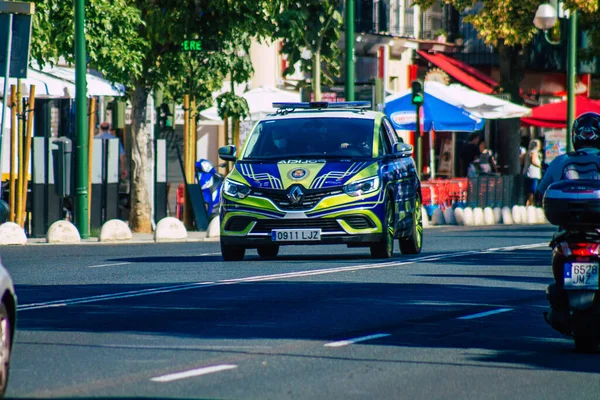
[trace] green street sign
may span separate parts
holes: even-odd
[[[202,50],[201,41],[199,40],[187,40],[183,41],[181,46],[183,51],[200,51]]]

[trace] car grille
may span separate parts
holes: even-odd
[[[262,219],[258,220],[251,233],[270,233],[272,229],[320,229],[324,232],[338,232],[343,230],[335,219],[325,218],[317,218],[313,219]]]
[[[232,218],[228,220],[226,226],[225,225],[225,230],[229,231],[233,231],[237,232],[242,231],[247,228],[248,225],[255,220],[254,218],[246,217],[232,217]]]
[[[340,189],[334,189],[329,188],[325,189],[319,189],[305,190],[301,201],[297,204],[292,204],[288,197],[288,191],[282,190],[253,190],[253,195],[271,199],[281,210],[291,210],[295,211],[312,209],[315,206],[325,197],[342,194],[344,192]]]
[[[376,227],[375,223],[369,218],[365,216],[361,215],[357,215],[353,216],[346,216],[342,218],[351,228],[356,229],[371,229]]]

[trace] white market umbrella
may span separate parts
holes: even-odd
[[[431,82],[425,81],[425,91],[449,103],[461,108],[478,117],[486,119],[498,119],[519,118],[531,114],[531,109],[494,96],[481,93],[459,84],[444,85],[438,82]]]
[[[29,90],[31,85],[35,85],[36,89],[36,98],[67,98],[72,96],[75,92],[75,86],[74,84],[59,78],[39,72],[29,67],[27,74],[27,78],[21,80],[22,85],[21,88],[23,97],[29,97]],[[4,97],[4,78],[0,76],[0,97]],[[9,78],[9,94],[10,94],[10,85],[17,85],[17,78]]]
[[[124,86],[120,84],[113,84],[109,81],[103,78],[87,72],[86,77],[86,81],[87,97],[94,96],[108,96],[117,97],[124,96],[125,92]],[[73,84],[75,84],[75,68],[61,67],[57,66],[53,67],[46,65],[40,72],[40,73],[58,78]],[[75,90],[72,90],[71,96],[75,97]]]
[[[274,87],[262,86],[243,93],[241,96],[245,98],[248,104],[250,112],[249,120],[256,121],[271,113],[273,113],[277,110],[271,104],[275,102],[300,102],[301,98],[300,93],[296,92],[285,91]],[[218,114],[216,107],[212,107],[200,112],[200,114],[203,118],[211,120],[221,120]]]

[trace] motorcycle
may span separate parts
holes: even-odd
[[[218,173],[209,160],[201,159],[195,163],[196,181],[199,185],[202,191],[204,201],[207,208],[207,214],[209,221],[217,215],[219,211],[218,206],[220,202],[222,185],[224,178],[221,174]]]
[[[582,352],[592,352],[597,350],[600,343],[600,293],[599,289],[600,263],[600,230],[595,228],[600,227],[600,181],[594,180],[560,181],[549,186],[543,200],[544,210],[549,222],[562,228],[555,234],[550,244],[552,248],[552,269],[555,282],[547,287],[546,293],[550,308],[544,315],[546,322],[557,331],[574,339],[576,350]]]

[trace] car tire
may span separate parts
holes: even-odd
[[[5,302],[0,305],[0,398],[4,398],[4,394],[6,390],[8,381],[10,358],[12,343],[12,326]]]
[[[422,212],[421,198],[419,193],[415,200],[415,206],[412,225],[409,236],[399,238],[399,245],[401,253],[405,255],[409,255],[420,254],[422,247],[423,235]]]
[[[245,254],[245,248],[237,246],[228,245],[221,243],[221,253],[224,261],[243,261]]]
[[[261,258],[266,259],[272,259],[276,257],[277,257],[279,250],[280,246],[278,245],[266,245],[262,246],[259,246],[257,249],[258,254]]]
[[[388,199],[385,205],[385,219],[383,222],[383,236],[381,241],[370,246],[370,253],[373,258],[391,258],[393,255],[394,238],[395,234],[394,229],[394,207],[391,198]]]

